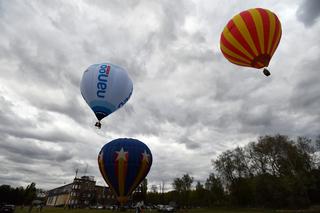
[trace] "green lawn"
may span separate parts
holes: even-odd
[[[262,210],[250,209],[226,209],[218,208],[210,209],[206,209],[200,208],[202,209],[191,209],[187,211],[180,211],[178,212],[185,213],[235,213],[257,213],[259,212],[268,213],[275,212],[273,211]],[[77,209],[71,210],[60,208],[43,208],[42,213],[119,213],[119,211],[103,210],[83,209]],[[26,207],[23,209],[17,207],[15,213],[28,213],[28,208]],[[151,210],[144,210],[143,213],[155,213],[158,211],[154,210],[150,211]],[[32,211],[33,213],[37,213],[38,209],[34,208]],[[128,210],[125,212],[131,213],[129,212],[133,213],[136,212],[132,209],[133,210]]]
[[[319,212],[319,210],[317,211],[286,211],[282,211],[255,209],[246,209],[242,208],[238,209],[234,208],[215,208],[209,209],[202,208],[198,209],[191,209],[187,211],[180,211],[178,212],[185,213],[261,213],[273,213],[277,212],[282,213],[295,213],[300,212],[298,213],[311,212]],[[77,209],[71,210],[60,208],[43,208],[42,213],[121,213],[118,211],[104,210],[82,209]],[[19,207],[17,207],[15,213],[28,213],[28,209],[26,206],[23,210]],[[157,213],[157,211],[155,210],[149,211],[151,210],[144,210],[143,213]],[[39,213],[38,209],[34,208],[31,213]],[[132,213],[136,212],[133,209],[125,211],[128,213]]]

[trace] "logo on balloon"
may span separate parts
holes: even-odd
[[[108,65],[109,66],[102,64],[104,65],[101,65],[99,70],[98,77],[97,89],[98,89],[96,93],[98,98],[104,98],[105,96],[106,91],[107,87],[107,79],[109,75],[110,71],[110,66]]]
[[[122,107],[130,98],[132,94],[133,90],[132,89],[128,97],[118,105],[118,108]]]

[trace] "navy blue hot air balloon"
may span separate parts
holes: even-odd
[[[127,202],[129,196],[147,175],[151,167],[152,163],[152,154],[150,150],[147,145],[140,141],[135,139],[127,138],[119,138],[121,139],[116,139],[104,145],[99,154],[98,159],[99,168],[101,173],[103,177],[106,182],[116,195],[118,200],[122,205]]]

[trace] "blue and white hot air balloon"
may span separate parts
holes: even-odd
[[[83,97],[95,114],[98,120],[96,124],[97,128],[101,128],[101,124],[100,121],[105,117],[109,115],[124,105],[128,101],[132,94],[133,90],[133,84],[126,70],[119,66],[109,63],[103,63],[99,64],[94,64],[89,67],[84,73],[81,82],[80,90]]]

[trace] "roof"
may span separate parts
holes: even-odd
[[[64,185],[57,188],[55,188],[51,190],[48,191],[48,196],[58,195],[63,194],[67,194],[71,192],[72,187],[73,183],[69,183],[69,184]]]

